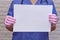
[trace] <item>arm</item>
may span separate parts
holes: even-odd
[[[6,28],[10,31],[13,31],[13,23],[8,23],[12,20],[9,20],[9,17],[13,19],[13,15],[14,17],[13,12],[13,0],[8,11],[7,17],[5,19],[5,24]],[[14,19],[14,21],[15,21],[15,20]]]
[[[53,5],[53,9],[52,13],[53,15],[51,15],[50,14],[50,18],[52,19],[52,16],[54,16],[54,18],[53,19],[55,20],[51,20],[49,21],[54,21],[52,22],[51,23],[51,31],[54,31],[56,28],[56,24],[58,19],[56,10],[54,5],[53,0],[50,0],[50,5]]]

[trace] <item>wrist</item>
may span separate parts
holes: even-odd
[[[56,28],[56,24],[51,24],[51,31],[54,31]]]
[[[6,27],[9,31],[13,31],[13,25],[6,25]]]

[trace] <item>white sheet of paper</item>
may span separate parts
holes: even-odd
[[[49,14],[52,13],[52,7],[53,9],[52,5],[16,5],[18,4],[14,5],[14,17],[16,18],[16,22],[13,29],[14,32],[50,32],[51,24],[50,26],[49,18]]]

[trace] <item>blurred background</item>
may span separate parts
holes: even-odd
[[[12,0],[0,0],[0,40],[12,40],[12,32],[8,31],[5,27],[4,23],[4,19],[7,14],[8,9]],[[53,0],[58,14],[59,20],[57,24],[56,30],[52,32],[49,33],[49,39],[52,40],[60,40],[60,0]]]

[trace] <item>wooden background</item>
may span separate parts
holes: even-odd
[[[4,19],[7,13],[9,6],[11,2],[11,0],[0,0],[0,40],[11,40],[12,36],[12,32],[8,31],[5,27],[4,23]],[[50,32],[49,35],[49,39],[52,40],[60,40],[60,7],[59,3],[60,5],[60,0],[53,0],[55,4],[56,9],[58,14],[59,19],[56,30],[54,32]]]

